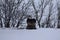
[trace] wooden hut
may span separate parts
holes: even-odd
[[[25,29],[36,29],[35,24],[36,26],[36,20],[34,19],[29,19],[28,17],[27,22],[27,28]]]

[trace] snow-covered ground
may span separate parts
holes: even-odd
[[[8,29],[0,29],[0,40],[60,40],[60,29],[56,29],[48,28],[39,28],[41,29],[32,30],[22,29],[24,30],[19,29],[21,30]]]

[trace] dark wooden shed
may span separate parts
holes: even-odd
[[[25,29],[36,29],[36,20],[34,19],[29,19],[28,17],[27,22],[27,28]]]

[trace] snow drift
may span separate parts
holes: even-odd
[[[16,30],[12,29],[14,30],[8,29],[0,29],[0,40],[60,40],[60,29],[50,29],[52,28],[48,29],[50,28],[44,28],[46,29],[43,28],[39,28],[41,29],[33,30],[29,30],[25,29],[21,30],[22,29],[18,30]]]

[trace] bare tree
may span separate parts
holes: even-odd
[[[22,15],[19,19],[17,24],[16,27],[20,27],[18,26],[22,24],[21,23],[20,21],[22,21],[29,16],[27,14],[28,9],[31,4],[30,0],[26,3],[27,4],[23,3],[21,11],[22,11]]]
[[[17,8],[19,7],[23,0],[17,0],[19,2],[15,3],[15,0],[4,0],[3,4],[1,6],[2,8],[1,8],[2,11],[0,11],[3,12],[1,13],[3,15],[4,18],[4,24],[5,24],[5,27],[10,27],[10,22],[13,16],[15,11],[16,11]],[[3,14],[2,13],[3,13]],[[2,18],[2,17],[1,17]]]
[[[58,22],[57,26],[59,27],[56,28],[60,28],[60,6],[59,2],[57,2],[57,6],[58,12]]]
[[[35,11],[36,17],[37,22],[38,21],[39,28],[41,25],[40,24],[44,11],[44,10],[49,3],[49,0],[48,1],[44,0],[40,0],[41,2],[41,4],[39,4],[39,9],[37,10],[35,3],[34,5],[34,0],[32,0],[32,4]],[[41,12],[40,18],[38,18],[38,14],[40,10]],[[46,2],[45,3],[45,1],[46,1]]]
[[[52,6],[53,8],[52,0],[50,0],[49,7],[49,13],[47,19],[47,24],[46,22],[47,26],[45,27],[50,27],[51,25],[50,21],[51,23],[51,18],[50,18],[52,14]]]
[[[54,7],[53,0],[50,0],[49,7],[49,15],[48,13],[46,24],[48,25],[45,27],[50,28],[56,28],[56,25],[57,21],[56,23],[57,19],[57,7],[56,3]]]

